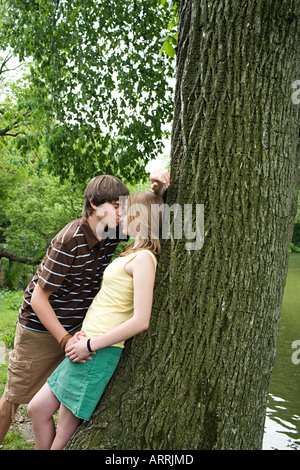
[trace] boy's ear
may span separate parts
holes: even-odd
[[[93,200],[90,200],[90,204],[93,210],[96,210],[97,208],[97,206],[91,201]]]

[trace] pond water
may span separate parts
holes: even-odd
[[[266,418],[263,450],[270,450],[274,449],[281,450],[300,450],[300,254],[290,254],[288,275],[284,295],[282,307],[277,345],[277,352],[275,364],[272,375],[269,393],[269,400]]]

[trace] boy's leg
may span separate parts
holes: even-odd
[[[66,406],[61,403],[60,406],[57,425],[56,435],[50,450],[62,450],[69,441],[75,432],[82,420],[74,415]]]
[[[19,405],[14,403],[12,404],[7,401],[6,402],[5,395],[3,394],[0,400],[0,444],[2,443],[5,436],[9,428],[12,421],[12,416],[16,411]]]
[[[28,406],[28,412],[32,423],[35,441],[35,446],[37,450],[49,450],[55,437],[55,425],[53,419],[53,415],[59,407],[60,403],[46,382],[43,387],[37,393],[30,402]]]
[[[7,374],[7,381],[4,395],[1,399],[0,404],[0,432],[1,442],[5,436],[11,422],[10,404],[27,404],[37,392],[44,384],[47,378],[64,358],[64,352],[55,339],[51,334],[37,332],[24,328],[17,322],[14,349],[10,354],[9,363]],[[14,405],[15,410],[19,405]]]

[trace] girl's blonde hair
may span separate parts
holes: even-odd
[[[159,234],[162,221],[162,209],[163,199],[150,190],[147,190],[129,195],[126,200],[127,204],[127,228],[134,224],[137,232],[141,238],[140,244],[133,248],[134,242],[127,246],[119,256],[124,256],[142,249],[147,249],[150,251],[159,259],[161,248],[159,237]]]

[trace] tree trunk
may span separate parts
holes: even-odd
[[[171,158],[171,183],[167,204],[204,204],[205,218],[205,243],[201,250],[186,250],[186,239],[165,241],[158,271],[150,329],[127,343],[121,362],[90,422],[81,426],[69,445],[69,449],[189,449],[261,449],[269,383],[275,356],[277,332],[288,261],[287,245],[291,238],[296,211],[299,182],[299,141],[300,107],[292,102],[292,84],[299,76],[300,2],[296,0],[211,1],[203,0],[181,0],[179,8],[179,32],[177,56],[177,70]]]

